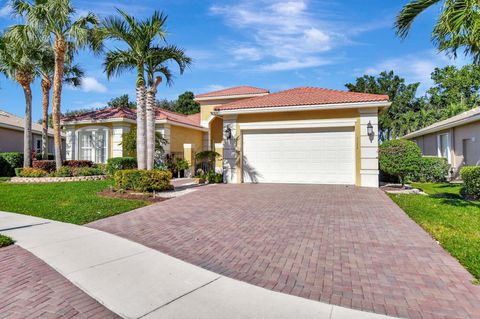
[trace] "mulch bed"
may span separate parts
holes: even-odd
[[[112,189],[108,189],[101,192],[98,192],[97,195],[104,197],[111,198],[115,198],[135,200],[140,200],[147,201],[153,203],[161,202],[166,200],[169,198],[156,197],[154,198],[152,194],[146,193],[140,193],[131,191],[119,192],[113,191]]]

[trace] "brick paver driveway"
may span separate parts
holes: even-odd
[[[32,254],[16,245],[0,248],[0,318],[5,319],[40,318],[100,318],[105,319],[120,318],[70,282],[48,265]]]
[[[414,318],[480,318],[480,287],[471,284],[472,276],[449,255],[380,190],[342,186],[241,184],[237,185],[211,185],[185,196],[92,223],[90,226],[126,237],[212,271],[270,289],[338,305],[395,316]]]

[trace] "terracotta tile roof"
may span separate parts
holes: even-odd
[[[2,110],[0,110],[0,126],[5,125],[3,126],[12,127],[23,131],[25,123],[24,118],[15,115]],[[38,134],[42,134],[42,125],[32,121],[32,132]],[[53,130],[54,129],[50,128],[48,130],[48,134],[53,136]]]
[[[347,103],[365,102],[388,101],[389,97],[386,95],[382,95],[352,92],[310,87],[301,87],[273,93],[266,95],[237,101],[225,104],[214,109],[217,110],[228,110],[250,108],[278,107],[287,106],[310,105]]]
[[[236,86],[238,87],[233,87],[221,90],[205,93],[194,96],[197,98],[214,97],[228,96],[243,95],[269,93],[269,90],[264,89],[255,87],[247,86]]]
[[[136,109],[120,108],[107,108],[103,109],[90,112],[75,116],[66,117],[62,119],[63,122],[80,121],[94,121],[112,119],[125,119],[136,120]],[[185,115],[159,108],[156,108],[156,119],[161,120],[165,119],[182,124],[184,124],[201,127],[200,122],[200,113],[195,114],[191,115]]]

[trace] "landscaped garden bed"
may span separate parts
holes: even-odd
[[[13,244],[14,242],[11,238],[0,234],[0,248],[8,246]]]

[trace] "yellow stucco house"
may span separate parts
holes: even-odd
[[[372,187],[378,187],[378,112],[389,105],[388,96],[306,87],[271,93],[267,90],[248,86],[241,86],[197,95],[196,99],[201,105],[201,113],[187,116],[161,109],[157,109],[156,128],[169,142],[165,148],[167,153],[178,154],[191,161],[194,153],[204,150],[214,150],[223,156],[216,166],[224,172],[224,183],[301,183],[342,184]],[[123,156],[121,142],[123,133],[128,132],[135,123],[135,111],[128,109],[106,109],[64,119],[67,139],[67,159],[86,159],[104,163],[108,158]],[[90,141],[98,141],[95,145]]]

